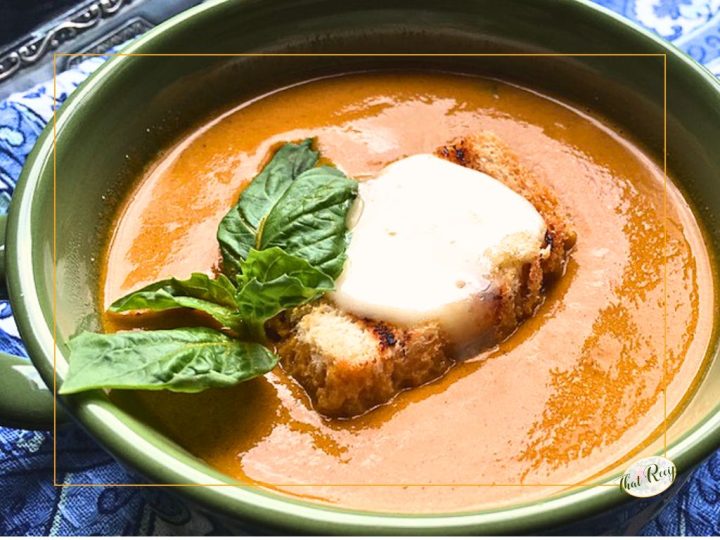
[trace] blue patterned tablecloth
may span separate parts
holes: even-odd
[[[223,533],[219,526],[191,509],[167,492],[150,488],[93,487],[89,488],[55,488],[52,484],[52,433],[0,428],[0,535],[132,535],[181,534],[195,535]],[[637,22],[676,44],[720,77],[720,0],[597,0],[603,5]],[[5,211],[23,163],[44,126],[52,116],[52,81],[0,102],[0,212]],[[695,471],[689,481],[662,512],[641,531],[647,535],[720,535],[720,451],[712,456]],[[117,463],[74,425],[60,427],[58,434],[58,453],[63,456],[58,482],[71,484],[94,483],[108,484],[142,482]],[[0,350],[26,356],[7,302],[0,302]],[[58,76],[58,95],[61,102],[91,72],[104,61],[100,58],[93,58]]]

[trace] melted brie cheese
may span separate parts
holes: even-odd
[[[395,162],[385,168],[376,178],[359,183],[359,195],[348,217],[351,234],[345,267],[330,298],[342,309],[361,317],[409,326],[428,321],[437,321],[455,346],[462,347],[485,340],[492,327],[493,300],[498,290],[498,268],[524,264],[541,254],[546,227],[542,218],[530,202],[490,176],[428,154],[419,154]]]

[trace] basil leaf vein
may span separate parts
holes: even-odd
[[[318,154],[310,149],[310,139],[298,145],[286,143],[263,170],[246,188],[237,204],[221,221],[218,232],[225,274],[232,275],[242,273],[244,263],[251,249],[261,250],[271,247],[281,247],[286,253],[302,258],[334,279],[342,272],[349,235],[346,225],[347,212],[357,195],[357,183],[336,168],[327,166],[314,167]]]
[[[240,314],[246,320],[262,323],[284,310],[304,304],[333,289],[335,284],[332,278],[303,259],[284,252],[281,248],[273,247],[260,251],[251,249],[243,266],[244,273],[238,277],[239,290],[237,294],[237,302]]]
[[[291,184],[299,175],[313,167],[317,162],[319,153],[311,149],[312,140],[308,139],[299,144],[287,143],[276,152],[270,161],[243,191],[237,204],[221,221],[217,234],[223,260],[223,269],[229,276],[241,272],[241,264],[246,258],[250,248],[259,248],[258,241],[264,220]]]
[[[206,328],[180,328],[169,330],[121,332],[112,334],[104,334],[84,332],[70,340],[70,369],[59,392],[63,394],[70,394],[98,388],[168,390],[179,392],[197,392],[210,388],[228,387],[266,373],[274,368],[278,360],[276,355],[258,343],[248,343],[233,339],[220,332]]]
[[[237,304],[235,299],[236,289],[232,282],[223,274],[214,279],[202,273],[193,273],[189,279],[181,280],[174,278],[159,281],[120,298],[109,307],[109,311],[119,313],[140,310],[160,311],[179,308],[188,308],[203,311],[212,317],[225,327],[236,330],[242,324],[242,320],[237,314]]]
[[[332,167],[317,167],[309,170],[299,176],[289,187],[268,216],[263,227],[261,242],[261,248],[280,247],[290,254],[305,260],[334,279],[341,273],[346,257],[346,250],[349,240],[349,234],[346,223],[347,214],[357,194],[357,182],[347,177],[340,171]]]

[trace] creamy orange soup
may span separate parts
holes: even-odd
[[[159,392],[114,392],[113,396],[197,456],[238,481],[337,506],[384,511],[435,512],[474,509],[556,492],[568,484],[592,480],[638,452],[662,429],[665,408],[672,417],[699,378],[712,331],[714,295],[713,275],[703,237],[690,209],[672,183],[664,189],[663,171],[634,144],[609,125],[562,102],[505,83],[466,76],[431,73],[381,73],[350,75],[305,83],[247,102],[191,132],[149,167],[117,217],[107,249],[102,287],[103,308],[120,296],[162,277],[186,277],[193,271],[212,271],[219,261],[216,227],[275,143],[315,136],[321,153],[360,181],[400,157],[432,150],[457,136],[490,129],[504,139],[526,164],[545,179],[571,214],[579,239],[566,273],[536,315],[500,346],[454,368],[437,382],[401,393],[392,402],[353,420],[329,420],[315,413],[304,391],[278,367],[266,376],[232,388],[188,395]],[[163,325],[167,316],[106,318],[105,330]],[[174,313],[172,323],[194,324],[191,315]],[[663,397],[663,371],[667,373],[667,396]]]

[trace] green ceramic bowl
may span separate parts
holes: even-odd
[[[231,2],[207,2],[159,26],[127,48],[125,53],[220,53],[214,56],[118,56],[107,62],[67,100],[57,115],[56,191],[53,186],[53,126],[43,133],[28,161],[14,195],[5,238],[4,271],[16,320],[33,362],[46,385],[52,388],[54,360],[60,380],[66,371],[67,338],[79,330],[98,328],[96,300],[99,258],[109,219],[144,165],[181,132],[226,106],[288,83],[330,73],[383,68],[443,69],[496,76],[563,97],[607,116],[644,143],[649,153],[663,159],[663,56],[480,57],[464,56],[366,56],[370,53],[625,53],[667,55],[668,166],[705,225],[712,254],[720,253],[718,173],[720,169],[720,86],[711,74],[665,42],[588,2],[564,0],[457,0],[449,4],[430,0],[240,0]],[[257,488],[192,486],[173,489],[229,523],[251,524],[266,529],[327,533],[514,533],[566,525],[624,505],[630,500],[617,488],[601,487],[570,490],[530,504],[471,513],[414,516],[343,511],[287,498]],[[221,484],[230,480],[191,455],[129,413],[111,404],[103,393],[97,392],[62,400],[62,408],[116,457],[155,483],[184,484]],[[719,363],[715,363],[686,410],[669,428],[670,454],[681,472],[688,470],[720,445]],[[5,423],[41,427],[51,419],[52,401],[42,383],[27,376],[29,365],[4,357],[0,374],[0,417]],[[359,55],[307,57],[222,57],[223,53],[364,53]],[[57,318],[53,327],[53,290],[57,290]],[[53,250],[57,263],[53,288]],[[56,194],[55,234],[53,202]]]

